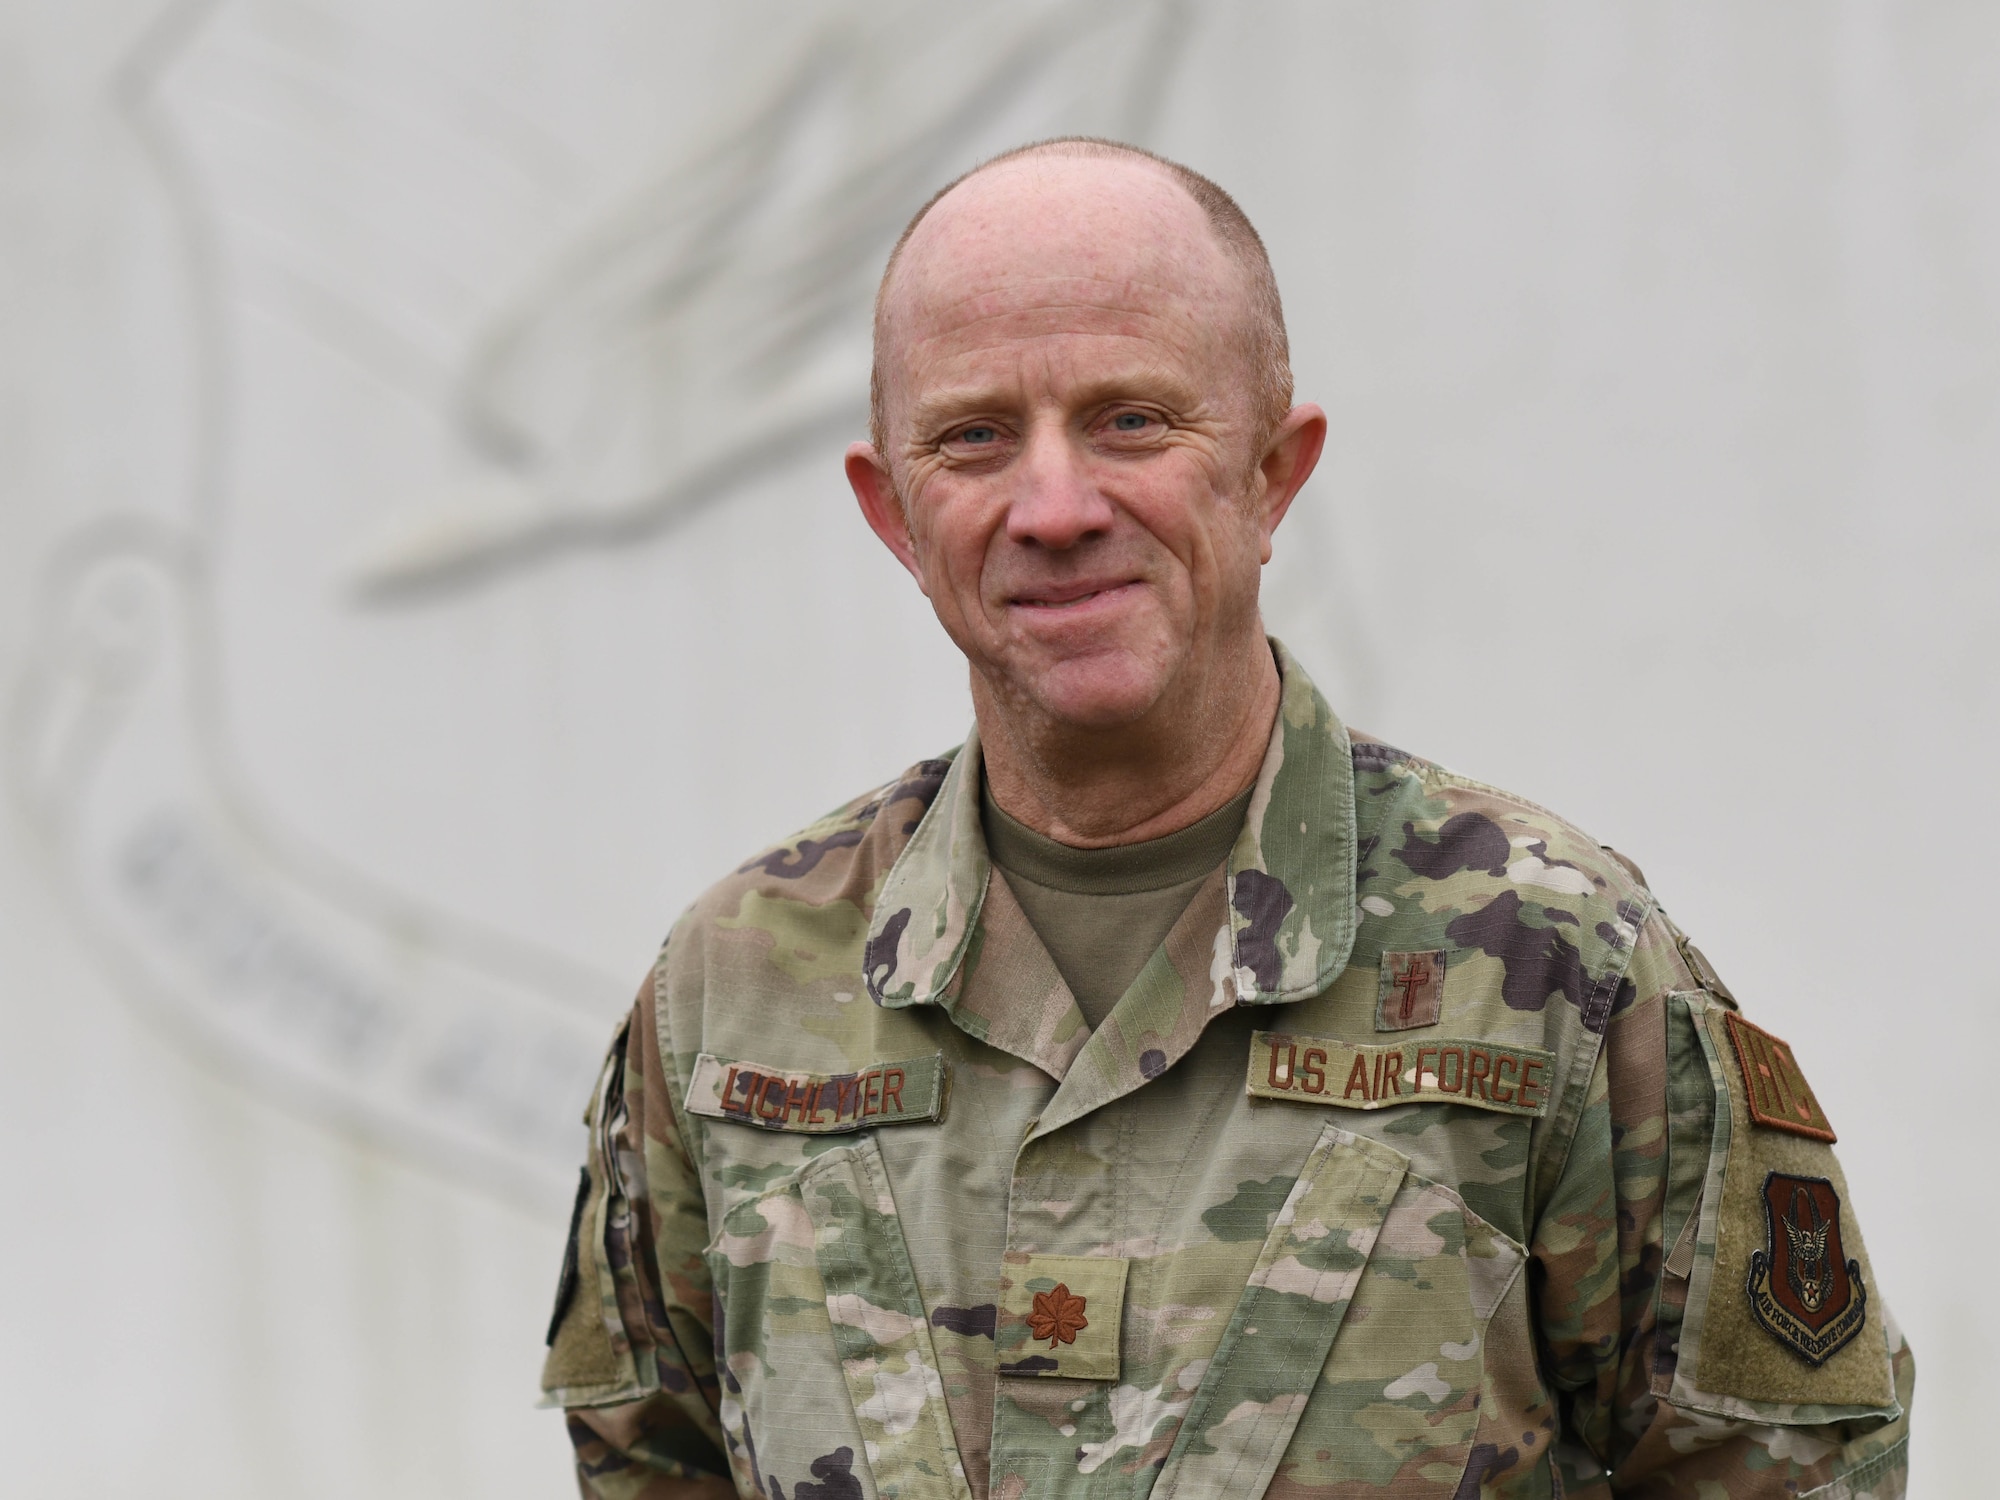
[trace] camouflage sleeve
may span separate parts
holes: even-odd
[[[1657,913],[1639,933],[1628,982],[1614,1005],[1567,1162],[1538,1217],[1531,1251],[1544,1364],[1563,1411],[1557,1454],[1566,1496],[1684,1497],[1688,1500],[1891,1500],[1904,1494],[1908,1408],[1914,1376],[1912,1357],[1877,1296],[1841,1358],[1828,1351],[1819,1366],[1795,1356],[1756,1322],[1738,1260],[1716,1254],[1719,1240],[1747,1241],[1747,1220],[1724,1219],[1721,1184],[1763,1183],[1770,1146],[1738,1116],[1732,1137],[1730,1086],[1717,1045],[1703,1043],[1704,1018],[1736,1010],[1734,999],[1678,931]],[[1829,1147],[1785,1136],[1778,1144],[1821,1151],[1826,1175],[1839,1179]],[[1849,1216],[1846,1255],[1861,1255],[1858,1227]]]
[[[701,1184],[664,1077],[650,978],[615,1038],[586,1117],[590,1139],[550,1332],[542,1383],[548,1403],[565,1407],[582,1495],[599,1500],[666,1500],[670,1497],[734,1495],[717,1418],[718,1393],[712,1353],[710,1281],[701,1252],[708,1236]]]

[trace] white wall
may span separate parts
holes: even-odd
[[[1330,453],[1279,541],[1268,614],[1354,723],[1560,809],[1634,856],[1759,1020],[1793,1042],[1829,1108],[1878,1272],[1919,1351],[1917,1497],[1974,1494],[2000,1320],[1983,1270],[1996,1237],[1982,1062],[2000,1041],[1988,944],[2000,603],[2000,12],[1967,3],[1468,7],[1287,3],[664,5],[638,0],[219,0],[171,5],[0,8],[0,622],[9,796],[0,820],[0,1265],[0,1490],[45,1495],[522,1495],[567,1492],[560,1422],[529,1410],[588,1070],[668,921],[702,884],[762,843],[963,733],[961,670],[915,594],[850,513],[836,460],[862,415],[867,295],[889,237],[937,181],[1014,140],[1078,128],[1143,139],[1230,185],[1267,235],[1287,297],[1301,391],[1334,413]]]

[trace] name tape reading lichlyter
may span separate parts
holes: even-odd
[[[877,1063],[848,1073],[826,1074],[777,1068],[702,1052],[697,1057],[688,1088],[687,1107],[691,1113],[779,1131],[830,1133],[859,1130],[879,1125],[928,1122],[942,1119],[948,1094],[949,1068],[941,1054]]]

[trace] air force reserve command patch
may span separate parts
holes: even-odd
[[[1772,1171],[1765,1178],[1762,1195],[1767,1232],[1766,1249],[1751,1253],[1748,1291],[1753,1315],[1770,1333],[1810,1365],[1817,1367],[1856,1336],[1865,1322],[1866,1290],[1858,1262],[1845,1259],[1841,1236],[1841,1202],[1833,1185],[1827,1178],[1798,1176]]]
[[[690,1078],[686,1108],[693,1114],[780,1131],[821,1134],[858,1131],[884,1125],[933,1122],[943,1118],[949,1091],[949,1067],[941,1053],[878,1063],[840,1074],[823,1074],[700,1053]]]
[[[1408,1104],[1454,1104],[1516,1115],[1539,1116],[1546,1113],[1554,1058],[1551,1052],[1531,1047],[1465,1038],[1421,1038],[1395,1043],[1363,1044],[1316,1036],[1254,1032],[1246,1083],[1251,1096],[1365,1110]]]

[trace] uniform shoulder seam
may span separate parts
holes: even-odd
[[[1385,769],[1399,763],[1411,767],[1428,781],[1481,792],[1524,809],[1538,813],[1564,825],[1568,829],[1596,842],[1588,832],[1556,811],[1509,790],[1456,771],[1436,761],[1379,740],[1356,738],[1351,751],[1354,759],[1371,769]]]
[[[1420,776],[1427,786],[1479,793],[1517,810],[1539,816],[1602,854],[1597,872],[1607,878],[1601,896],[1623,907],[1635,902],[1656,910],[1659,902],[1646,882],[1636,878],[1620,857],[1596,835],[1555,810],[1512,791],[1450,769],[1437,762],[1372,737],[1356,737],[1351,751],[1357,764],[1370,770],[1385,770],[1401,764]]]
[[[843,847],[860,841],[859,834],[865,833],[885,807],[907,796],[933,797],[957,751],[956,747],[942,756],[932,757],[913,763],[897,776],[874,787],[793,832],[765,846],[735,866],[713,885],[722,885],[761,868],[770,872],[773,861],[816,842],[822,846],[822,855],[832,847],[830,840],[841,839]]]
[[[1546,817],[1583,840],[1601,849],[1603,845],[1595,835],[1555,810],[1511,791],[1432,763],[1427,763],[1434,779],[1444,784],[1485,794],[1519,809]]]

